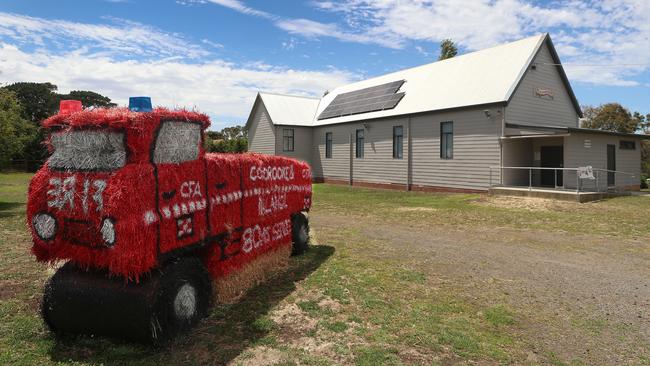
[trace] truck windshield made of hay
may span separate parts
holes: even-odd
[[[32,179],[29,190],[27,216],[33,239],[32,251],[39,261],[54,263],[66,262],[46,285],[43,303],[43,317],[52,331],[104,335],[142,341],[158,342],[172,337],[181,330],[189,328],[206,314],[214,296],[215,283],[240,271],[255,274],[258,259],[302,253],[307,248],[309,237],[306,213],[311,205],[311,171],[306,163],[283,157],[254,154],[207,154],[203,147],[203,132],[209,125],[209,118],[203,114],[182,110],[152,109],[146,98],[133,98],[129,108],[83,110],[77,101],[63,101],[60,113],[42,122],[50,132],[47,143],[51,151],[50,158]]]

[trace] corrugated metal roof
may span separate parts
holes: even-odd
[[[317,115],[339,94],[380,84],[403,79],[407,82],[398,90],[406,95],[394,109],[341,117],[318,121],[317,125],[346,122],[361,119],[367,119],[476,105],[507,101],[544,38],[545,35],[538,35],[510,43],[401,71],[347,85],[337,88],[324,97],[316,114]]]
[[[304,97],[284,95],[269,93],[264,93],[260,92],[259,94],[274,124],[281,125],[311,126],[313,122],[315,112],[318,107],[320,99]]]
[[[308,126],[316,126],[432,111],[503,102],[507,102],[510,98],[543,42],[548,38],[548,34],[541,34],[532,37],[451,58],[338,87],[319,100],[299,97],[260,93],[274,124],[284,124]],[[406,81],[398,91],[406,94],[396,107],[392,109],[319,120],[317,118],[337,95],[399,80]]]

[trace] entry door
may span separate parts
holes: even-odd
[[[607,170],[616,171],[616,145],[607,145]],[[607,177],[607,182],[608,186],[615,186],[615,172],[608,172]]]
[[[540,163],[541,167],[550,168],[563,168],[563,146],[542,146],[540,154]],[[563,186],[563,171],[559,170],[557,171],[544,169],[541,173],[541,185],[550,187]]]

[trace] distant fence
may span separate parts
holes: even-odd
[[[3,167],[0,170],[7,172],[13,171],[16,172],[35,172],[41,167],[45,160],[38,160],[16,159],[12,159],[7,166]]]

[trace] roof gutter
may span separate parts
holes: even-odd
[[[331,123],[315,124],[310,127],[324,127],[343,124],[350,123],[371,122],[394,118],[398,118],[415,117],[435,113],[441,113],[460,110],[466,109],[483,108],[491,106],[495,107],[500,106],[506,106],[506,101],[496,101],[498,102],[493,102],[464,106],[454,107],[450,108],[429,110],[418,112],[406,113],[370,118],[361,118],[348,121],[344,121]],[[363,114],[359,114],[359,116],[363,116]],[[341,116],[336,118],[342,118]]]

